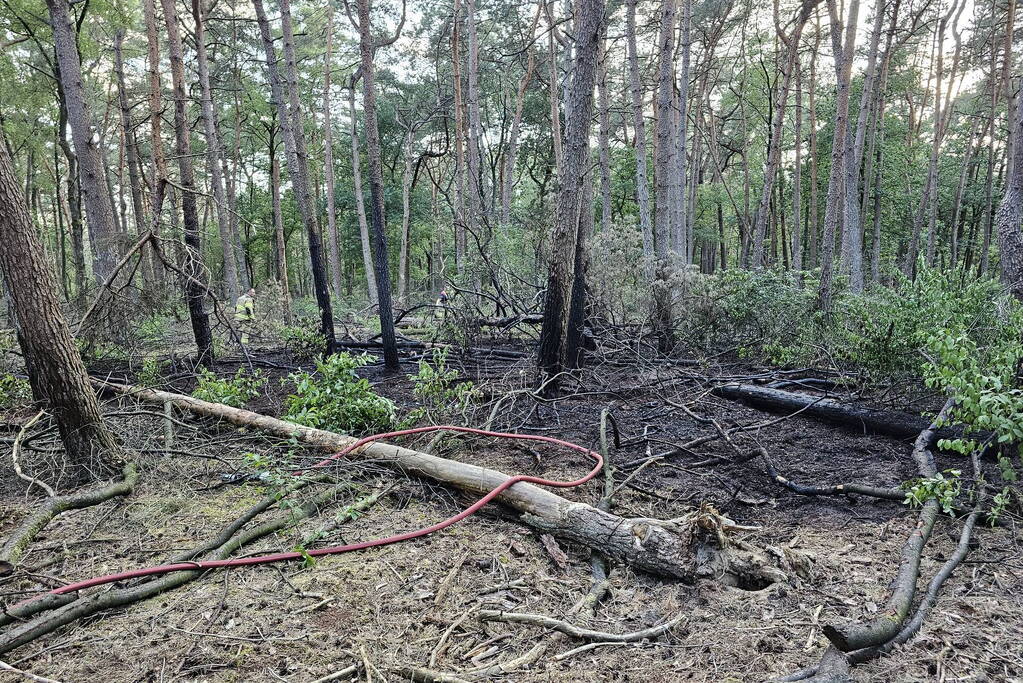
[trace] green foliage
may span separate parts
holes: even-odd
[[[15,376],[11,374],[0,374],[0,409],[9,409],[21,406],[29,402],[32,397],[31,389],[28,381]]]
[[[241,407],[248,401],[260,395],[261,391],[266,383],[266,378],[258,371],[250,375],[243,369],[239,369],[233,377],[228,379],[220,379],[211,371],[202,368],[199,375],[197,388],[192,392],[192,396],[201,400],[228,405],[234,407]]]
[[[321,356],[326,349],[326,342],[319,329],[318,321],[312,318],[300,318],[295,325],[283,325],[278,328],[278,332],[286,347],[296,358],[311,359]]]
[[[394,427],[396,420],[396,410],[393,402],[375,393],[366,379],[357,377],[356,370],[371,362],[367,354],[356,356],[346,353],[332,355],[317,362],[316,373],[299,372],[291,374],[288,379],[295,387],[294,393],[288,396],[284,418],[295,423],[342,433],[351,434],[385,431]]]
[[[933,388],[945,390],[956,399],[949,422],[961,424],[965,429],[964,437],[959,439],[942,439],[938,444],[940,448],[968,455],[985,445],[969,435],[987,431],[996,443],[1002,447],[1023,443],[1023,390],[1017,386],[1014,372],[1023,354],[1023,348],[1014,329],[1018,324],[1005,326],[1013,333],[985,347],[980,345],[961,328],[944,328],[933,332],[927,343],[928,361],[924,366],[926,384]],[[1014,475],[1010,478],[1011,465],[1002,464],[1003,478],[1014,480]]]
[[[906,491],[905,504],[913,508],[922,506],[926,502],[930,500],[936,500],[944,513],[954,515],[955,502],[962,490],[961,471],[956,469],[948,469],[927,478],[919,478],[903,483],[901,488]]]
[[[154,357],[148,357],[143,360],[142,365],[136,379],[136,383],[141,386],[149,388],[155,387],[163,383],[163,379],[162,374],[167,365],[167,362]]]
[[[408,376],[413,383],[413,394],[420,402],[420,407],[410,415],[410,420],[426,419],[435,423],[450,421],[455,417],[460,417],[462,422],[466,422],[466,415],[479,391],[471,381],[459,381],[457,370],[448,368],[446,364],[448,353],[447,349],[434,349],[432,363],[424,359],[419,361],[418,372]]]
[[[171,318],[165,315],[159,314],[154,314],[147,317],[139,324],[138,331],[138,335],[144,342],[162,342],[168,339],[171,329]]]

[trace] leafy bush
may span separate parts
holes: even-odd
[[[375,393],[366,379],[359,378],[355,371],[370,362],[370,357],[365,354],[357,356],[342,352],[317,361],[315,373],[300,372],[291,374],[288,379],[295,385],[295,393],[288,396],[284,418],[295,423],[342,433],[353,434],[386,431],[394,427],[396,420],[396,410],[393,402]]]
[[[312,359],[322,355],[326,349],[326,342],[319,329],[318,321],[311,318],[300,318],[295,325],[283,325],[278,328],[278,332],[287,349],[298,358],[307,359]]]
[[[157,358],[149,357],[143,360],[142,365],[137,377],[136,383],[141,386],[146,387],[153,387],[157,386],[163,382],[162,372],[167,365],[167,361],[162,361]]]
[[[11,374],[0,374],[0,409],[9,409],[21,406],[29,402],[32,397],[31,389],[28,381],[15,376]]]
[[[465,421],[467,411],[478,392],[471,381],[459,381],[457,370],[447,368],[446,364],[448,353],[447,349],[435,349],[433,353],[432,364],[424,359],[420,360],[417,373],[408,376],[413,383],[413,394],[421,403],[420,407],[409,416],[411,420],[425,418],[433,422],[446,421],[455,416],[459,416]]]
[[[197,388],[191,393],[193,397],[206,401],[223,404],[234,407],[241,407],[248,401],[260,395],[262,389],[266,383],[266,379],[258,370],[252,375],[248,375],[244,369],[239,369],[232,379],[220,379],[211,371],[202,368],[199,375]]]

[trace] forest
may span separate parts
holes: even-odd
[[[538,0],[0,0],[0,680],[149,682],[780,681],[1023,681],[1023,488],[1023,26],[1016,0]]]

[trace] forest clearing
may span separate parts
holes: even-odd
[[[0,681],[422,681],[1023,681],[1023,497],[1023,44],[1016,0],[772,0],[581,0],[516,4],[493,0],[250,0],[0,0],[0,617]]]

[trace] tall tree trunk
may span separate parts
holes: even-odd
[[[0,262],[6,294],[10,299],[16,333],[23,352],[34,398],[45,403],[56,420],[66,456],[76,482],[87,480],[97,470],[105,470],[120,457],[119,446],[103,424],[99,406],[57,296],[57,288],[27,211],[6,145],[0,143]]]
[[[689,238],[687,194],[689,188],[688,177],[687,142],[688,134],[688,101],[690,74],[691,48],[691,0],[678,0],[681,4],[680,27],[680,53],[681,67],[678,74],[676,160],[678,168],[677,181],[679,190],[675,207],[677,215],[673,222],[672,248],[683,258],[685,263],[692,263],[692,249]]]
[[[655,168],[656,201],[655,206],[655,253],[659,263],[658,268],[663,270],[667,265],[666,261],[672,246],[672,237],[676,231],[675,224],[678,218],[679,184],[677,160],[677,122],[674,91],[675,54],[675,28],[678,0],[663,0],[659,17],[661,26],[657,45],[658,55],[657,95],[655,102],[656,131]]]
[[[462,90],[461,59],[461,29],[462,21],[460,0],[453,0],[453,24],[451,38],[452,68],[453,76],[453,95],[455,151],[454,208],[454,233],[456,264],[457,273],[461,277],[465,274],[467,245],[466,230],[465,183],[465,114]]]
[[[798,272],[803,271],[802,194],[802,132],[803,117],[801,64],[798,55],[793,65],[795,80],[794,145],[794,167],[792,197],[791,262],[791,270]]]
[[[203,5],[206,0],[191,0],[196,52],[196,62],[201,92],[201,112],[206,142],[207,170],[210,176],[221,244],[224,269],[224,292],[228,301],[233,302],[239,297],[239,281],[234,242],[230,228],[230,218],[224,184],[222,162],[223,154],[214,110],[205,42],[204,15],[207,10]]]
[[[333,23],[333,3],[328,1],[327,9],[326,46],[324,70],[323,106],[324,158],[328,236],[330,266],[334,295],[342,296],[341,276],[342,272],[342,265],[336,217],[332,126],[331,105],[332,46],[334,28]]]
[[[411,207],[411,194],[414,168],[413,147],[416,124],[410,122],[402,147],[403,164],[402,179],[402,212],[399,253],[397,300],[399,306],[405,305],[408,289]]]
[[[278,159],[276,134],[278,129],[272,125],[267,125],[268,137],[268,153],[271,170],[271,216],[275,238],[275,248],[276,256],[275,260],[277,280],[281,288],[281,302],[283,319],[286,324],[291,324],[293,316],[291,301],[289,273],[286,247],[287,243],[283,222],[281,207],[280,178],[280,164]]]
[[[371,305],[377,305],[377,285],[373,262],[373,257],[363,191],[360,154],[355,103],[355,87],[357,81],[354,77],[349,87],[350,134],[352,153],[353,185],[357,217],[359,226],[363,260],[368,296]]]
[[[1012,153],[1011,162],[1011,173],[1007,176],[1005,192],[995,218],[1000,256],[1000,271],[1001,281],[1018,300],[1023,301],[1023,96],[1017,96],[1012,128],[1009,133]]]
[[[845,140],[848,123],[851,75],[859,7],[859,0],[851,0],[849,6],[845,40],[843,45],[842,26],[835,0],[827,0],[831,21],[831,32],[837,82],[836,87],[836,107],[833,145],[821,253],[821,277],[818,292],[819,309],[830,314],[833,294],[832,286],[835,239],[842,211],[843,182],[846,171],[845,161],[848,147],[840,142]]]
[[[511,216],[511,206],[513,201],[515,172],[519,137],[525,102],[526,91],[535,69],[535,53],[531,45],[527,49],[527,61],[525,73],[520,80],[516,97],[516,104],[509,136],[503,175],[501,202],[501,224],[506,227],[510,224]],[[532,39],[542,6],[540,2],[528,36]]]
[[[289,174],[301,217],[305,228],[313,288],[320,314],[320,326],[328,351],[332,350],[336,341],[328,281],[323,256],[322,241],[317,226],[314,197],[311,191],[304,131],[303,114],[299,97],[296,61],[290,4],[290,0],[280,0],[283,52],[285,67],[285,86],[290,112],[280,114],[286,149],[288,139],[292,139],[291,152],[287,152],[289,164]],[[274,53],[272,42],[267,42],[264,34],[264,45],[269,63]],[[284,118],[288,118],[288,129],[284,128]],[[269,28],[265,18],[261,22],[261,33],[264,23]]]
[[[761,269],[766,265],[765,254],[765,239],[771,200],[777,175],[781,162],[781,148],[785,132],[784,127],[787,101],[789,96],[791,79],[796,67],[803,28],[820,0],[804,0],[794,21],[794,27],[790,35],[785,35],[777,15],[777,0],[775,4],[775,20],[778,36],[787,49],[784,68],[781,73],[781,79],[775,98],[768,152],[767,165],[764,172],[764,180],[759,203],[754,216],[752,263],[754,268]]]
[[[647,167],[644,99],[639,70],[636,34],[636,11],[638,0],[626,0],[627,13],[626,20],[628,62],[634,134],[634,150],[636,162],[636,197],[644,256],[648,265],[647,272],[647,280],[652,279],[653,272],[649,267],[654,258],[654,244],[649,201],[649,188],[647,174]]]
[[[371,198],[371,216],[373,235],[373,244],[381,329],[385,368],[396,372],[400,367],[394,330],[385,222],[382,165],[382,158],[376,104],[374,52],[377,46],[372,35],[370,15],[370,0],[357,0],[358,23],[363,91],[363,110],[366,129],[367,153]]]
[[[123,131],[133,213],[136,233],[140,236],[148,231],[141,191],[141,177],[137,147],[134,130],[131,120],[129,103],[126,92],[123,62],[123,47],[124,29],[116,31],[114,44],[115,72],[118,84],[118,99],[120,108],[121,126]],[[140,255],[143,280],[146,290],[151,291],[154,280],[153,266],[148,249],[144,249]]]
[[[604,27],[604,0],[579,0],[574,27],[576,41],[574,61],[567,105],[564,158],[565,166],[557,204],[550,270],[548,277],[538,355],[539,382],[550,392],[557,391],[557,376],[571,359],[567,357],[568,348],[569,318],[573,295],[583,297],[585,290],[584,273],[576,273],[576,266],[584,256],[580,251],[580,231],[592,224],[592,209],[589,203],[583,204],[588,195],[585,183],[593,183],[589,171],[589,141],[593,104],[593,93],[596,77],[598,50]],[[581,310],[585,310],[585,302],[577,299],[575,305]],[[589,213],[589,221],[583,220],[583,213]],[[576,278],[583,279],[576,290]]]
[[[175,106],[174,113],[175,138],[181,189],[181,201],[183,216],[183,239],[186,247],[187,261],[185,270],[189,275],[184,284],[185,294],[200,364],[211,366],[214,361],[213,341],[208,316],[205,310],[204,299],[208,289],[205,279],[205,272],[196,199],[196,189],[193,172],[189,123],[186,114],[186,93],[182,43],[174,0],[161,0],[167,32]]]
[[[475,242],[482,247],[489,242],[489,222],[486,213],[486,201],[482,171],[482,147],[483,133],[480,110],[479,73],[479,52],[476,13],[476,0],[466,0],[466,22],[468,33],[468,43],[466,88],[465,93],[468,124],[467,164],[469,197],[469,224]],[[479,283],[474,281],[474,285],[479,290]]]
[[[60,77],[77,159],[81,194],[92,239],[93,261],[93,274],[98,283],[106,281],[117,262],[117,233],[111,197],[106,188],[103,155],[100,146],[99,132],[94,126],[87,99],[74,31],[70,23],[68,0],[46,0],[51,20],[54,47],[59,65]]]
[[[610,134],[610,104],[607,62],[606,39],[600,41],[598,64],[598,115],[599,119],[598,136],[598,159],[600,175],[600,184],[601,230],[608,234],[611,228],[612,219],[611,212],[611,183],[610,150],[609,138]]]

